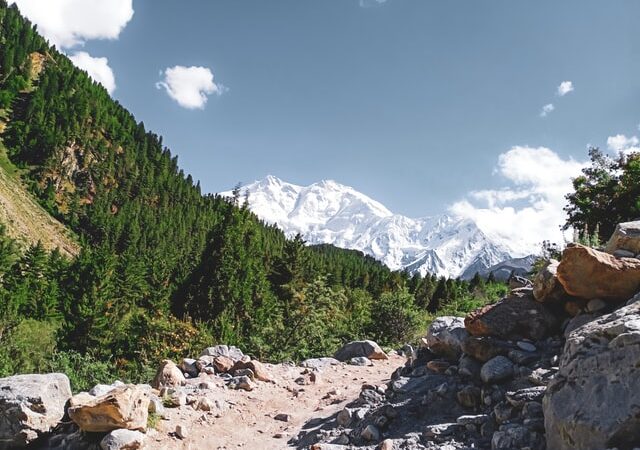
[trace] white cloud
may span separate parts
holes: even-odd
[[[524,255],[539,251],[541,242],[547,240],[562,244],[564,237],[559,227],[565,223],[566,218],[563,208],[566,204],[565,195],[572,190],[572,178],[576,177],[587,163],[563,158],[548,148],[517,146],[499,156],[496,173],[505,179],[507,186],[497,190],[484,190],[471,192],[468,197],[451,205],[449,209],[452,214],[473,219],[487,235],[504,243],[516,255]]]
[[[166,69],[161,73],[164,77],[162,81],[155,84],[158,89],[165,89],[168,95],[173,99],[181,106],[188,109],[203,109],[207,102],[208,96],[215,93],[219,95],[226,91],[225,87],[214,82],[214,76],[212,72],[209,68],[192,66],[191,67],[177,66]]]
[[[574,87],[572,81],[564,81],[558,86],[557,91],[557,95],[562,96],[564,96],[569,93],[573,91],[574,91]]]
[[[386,3],[387,0],[359,0],[359,3],[360,7],[365,8],[380,6],[385,3]]]
[[[53,44],[59,47],[68,48],[84,44],[85,40],[98,39],[117,39],[120,33],[133,16],[134,12],[131,0],[14,0],[22,13],[38,26],[38,30]]]
[[[543,106],[541,111],[540,113],[540,117],[545,117],[553,111],[555,110],[555,109],[554,105],[550,103]]]
[[[77,67],[86,71],[92,79],[103,85],[110,94],[114,91],[116,87],[114,74],[111,68],[108,64],[108,59],[104,57],[93,57],[86,52],[80,51],[68,56]]]
[[[609,136],[607,139],[607,146],[609,150],[617,154],[620,153],[627,154],[640,152],[640,146],[639,148],[640,141],[637,136],[628,137],[622,134],[619,134],[614,136]]]

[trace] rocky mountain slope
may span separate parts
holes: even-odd
[[[276,224],[289,235],[302,234],[309,244],[329,243],[343,248],[359,250],[380,260],[393,270],[404,269],[422,274],[429,273],[452,278],[470,278],[477,272],[487,272],[488,268],[513,258],[528,256],[509,249],[509,244],[489,237],[471,220],[444,215],[414,219],[393,213],[380,203],[348,186],[329,180],[322,181],[308,186],[301,186],[285,182],[274,175],[241,188],[241,196],[248,195],[249,206],[259,217],[269,223]],[[231,191],[220,194],[226,196],[232,196]],[[538,249],[530,249],[532,253]]]

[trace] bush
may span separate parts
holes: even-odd
[[[424,324],[423,319],[423,315],[419,312],[414,303],[414,297],[405,290],[396,290],[398,291],[387,292],[382,294],[378,302],[373,306],[372,317],[372,322],[377,327],[371,330],[371,334],[379,344],[387,346],[394,346],[413,341]]]
[[[110,384],[118,378],[115,372],[111,361],[100,361],[90,354],[83,354],[73,351],[66,351],[62,352],[56,352],[49,364],[48,371],[65,373],[69,378],[73,392],[87,391],[97,384]]]
[[[6,376],[21,373],[39,373],[46,372],[56,348],[56,335],[58,327],[54,323],[47,321],[40,321],[32,319],[24,319],[12,328],[5,328],[6,335],[1,337],[0,358],[0,376]]]

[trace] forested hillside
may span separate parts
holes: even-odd
[[[148,365],[164,357],[177,357],[216,342],[238,345],[261,358],[296,358],[328,353],[345,340],[372,335],[388,346],[412,338],[430,310],[464,307],[472,292],[487,296],[502,288],[475,280],[470,284],[452,280],[412,277],[393,271],[360,253],[326,246],[306,247],[301,237],[289,241],[277,228],[261,223],[239,196],[231,200],[202,194],[198,183],[180,169],[176,157],[162,144],[162,138],[151,132],[65,56],[52,48],[14,8],[0,0],[0,138],[24,185],[50,214],[68,227],[80,239],[80,255],[70,258],[36,244],[26,249],[17,245],[0,227],[0,375],[25,371],[62,370],[77,377],[76,383],[98,381],[114,368],[124,377],[146,379]],[[378,327],[390,321],[399,327]]]

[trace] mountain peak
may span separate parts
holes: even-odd
[[[286,182],[273,175],[268,175],[263,179],[250,184],[241,189],[249,194],[249,207],[264,221],[277,225],[288,235],[302,234],[309,244],[329,243],[339,247],[359,250],[380,260],[392,269],[404,269],[423,274],[429,273],[449,277],[461,277],[470,268],[487,268],[518,255],[511,255],[504,246],[488,238],[472,219],[441,215],[416,219],[393,213],[382,204],[351,187],[330,179],[326,179],[307,186],[300,186]],[[229,191],[220,195],[232,195]]]

